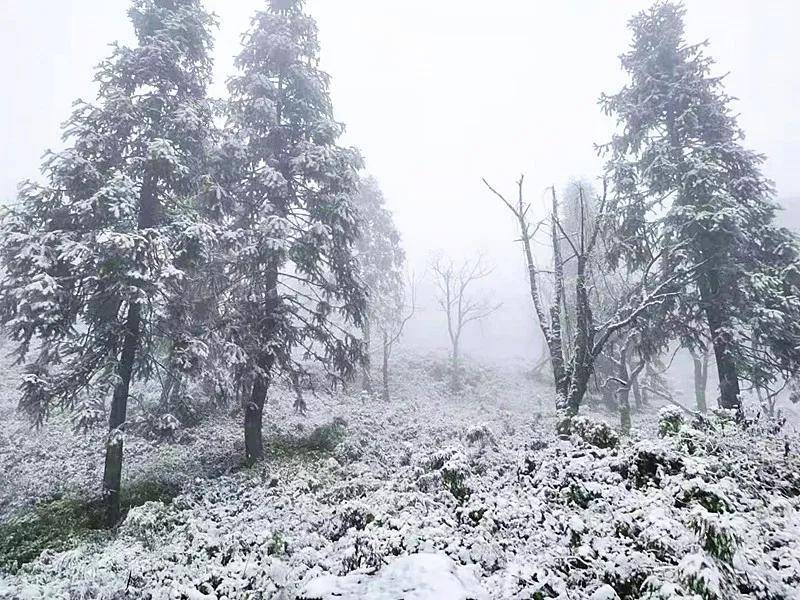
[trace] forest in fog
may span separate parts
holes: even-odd
[[[577,160],[571,177],[545,172],[504,145],[493,150],[504,164],[522,164],[519,175],[473,163],[461,167],[464,181],[480,199],[475,231],[500,222],[503,234],[490,239],[458,228],[461,205],[431,196],[403,214],[336,111],[336,71],[328,72],[312,0],[259,0],[220,87],[214,41],[223,23],[204,0],[130,0],[126,17],[134,35],[97,57],[92,94],[76,101],[58,133],[63,142],[40,158],[39,173],[13,173],[22,182],[0,211],[0,599],[261,600],[489,600],[763,600],[800,599],[800,211],[792,188],[770,180],[773,158],[750,146],[728,77],[714,62],[714,46],[687,26],[695,5],[661,0],[629,12],[624,38],[615,39],[617,79],[591,91],[608,135],[581,134],[596,159],[596,173]],[[406,156],[423,149],[393,140],[393,112],[375,110],[371,127]],[[502,68],[475,74],[473,85],[515,93]],[[564,98],[563,122],[570,121],[569,92],[540,80],[541,93]],[[438,165],[403,170],[401,179],[426,181]],[[434,97],[415,134],[426,141],[425,123],[439,119]],[[497,115],[497,126],[513,128],[524,115]],[[598,52],[577,38],[575,50]]]

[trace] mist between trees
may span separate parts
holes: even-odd
[[[307,395],[334,387],[361,390],[377,407],[391,403],[394,351],[424,304],[430,327],[449,343],[448,384],[457,398],[471,367],[463,361],[464,334],[507,309],[492,292],[493,267],[477,247],[467,256],[434,256],[423,271],[413,273],[377,180],[368,176],[358,150],[340,145],[344,125],[334,120],[329,75],[320,70],[316,25],[299,0],[273,0],[251,20],[223,100],[208,97],[215,19],[198,0],[135,0],[129,13],[138,44],[118,47],[96,68],[97,98],[79,102],[62,130],[68,147],[44,157],[41,182],[26,182],[2,219],[0,317],[23,370],[19,408],[39,427],[55,412],[68,411],[78,428],[108,427],[102,491],[107,528],[118,524],[125,440],[133,388],[146,381],[160,388],[151,421],[166,430],[189,425],[202,414],[233,409],[241,413],[245,464],[264,458],[263,427],[271,391],[281,385],[293,390],[297,412],[308,411]],[[793,387],[800,360],[800,248],[796,234],[777,226],[773,185],[761,173],[764,157],[746,147],[722,78],[715,75],[707,47],[685,39],[681,5],[661,1],[630,20],[631,43],[620,60],[628,83],[600,100],[600,108],[617,121],[616,135],[597,148],[606,166],[595,178],[548,190],[540,209],[541,190],[528,190],[524,181],[474,181],[486,191],[486,210],[508,214],[508,244],[516,244],[526,266],[517,285],[526,308],[523,327],[539,331],[542,345],[523,357],[530,372],[548,382],[559,433],[567,436],[586,401],[604,403],[619,416],[621,432],[628,433],[637,410],[656,397],[694,415],[719,407],[746,421],[745,398],[762,414],[774,415],[776,398]],[[662,378],[676,355],[691,359],[695,397],[691,405],[674,398]]]

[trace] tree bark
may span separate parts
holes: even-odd
[[[459,392],[461,387],[459,362],[459,344],[457,340],[453,342],[451,359],[452,379],[451,385],[453,392]]]
[[[250,397],[245,407],[244,416],[245,444],[245,452],[246,464],[251,465],[263,458],[263,444],[262,427],[263,411],[268,389],[268,383],[263,375],[259,374],[255,379]]]
[[[369,319],[365,318],[363,327],[364,349],[364,353],[366,357],[366,361],[363,366],[362,375],[362,389],[369,393],[372,393],[372,385],[370,369],[371,335],[371,331]]]
[[[586,269],[587,263],[585,255],[578,255],[576,273],[576,332],[573,350],[573,364],[570,376],[569,394],[567,408],[568,414],[572,416],[577,415],[581,403],[587,390],[589,380],[594,368],[595,355],[594,332],[593,317],[587,289]]]
[[[713,269],[707,269],[700,277],[700,289],[708,324],[718,371],[720,395],[719,402],[720,408],[741,411],[740,390],[736,363],[731,355],[729,335],[725,330],[725,319],[720,305],[718,276],[714,274]]]
[[[708,351],[703,352],[702,356],[692,349],[691,352],[694,368],[694,380],[697,408],[699,412],[704,413],[707,411],[707,402],[706,398],[707,382],[708,358]]]
[[[109,421],[109,434],[107,438],[103,480],[103,497],[106,525],[110,528],[116,526],[120,517],[120,501],[121,481],[124,441],[123,434],[127,416],[127,405],[136,357],[140,341],[142,318],[142,308],[138,301],[132,300],[129,304],[125,321],[122,347],[116,372],[118,380],[113,393]],[[139,197],[138,230],[152,228],[156,223],[159,212],[157,193],[157,179],[152,173],[146,173],[143,179]]]
[[[620,358],[618,371],[617,375],[621,382],[625,382],[624,384],[620,384],[617,391],[620,416],[620,423],[621,431],[625,434],[630,433],[631,425],[631,409],[629,399],[629,394],[633,382],[630,374],[628,370],[627,362],[628,348],[623,346]]]
[[[107,527],[112,528],[118,523],[120,516],[120,495],[124,440],[122,435],[126,420],[127,404],[135,359],[139,341],[141,321],[141,306],[135,302],[130,304],[127,314],[123,346],[117,370],[118,382],[114,389],[109,420],[109,434],[107,439],[103,483],[103,494]]]
[[[272,371],[275,361],[275,354],[269,350],[264,350],[257,358],[257,367],[253,380],[252,390],[244,411],[245,457],[246,463],[250,466],[263,457],[263,435],[262,431],[263,411],[272,376]],[[277,316],[281,301],[278,292],[278,263],[274,261],[267,266],[264,282],[264,329],[260,331],[262,347],[269,347],[276,333],[278,325]]]
[[[383,396],[383,401],[388,403],[390,398],[389,383],[389,356],[391,348],[391,344],[389,339],[388,332],[383,332],[383,349],[382,372]]]
[[[634,379],[632,386],[632,390],[634,398],[634,401],[637,411],[640,411],[643,407],[643,403],[642,392],[637,377],[637,379]]]

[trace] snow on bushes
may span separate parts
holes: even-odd
[[[783,441],[710,418],[706,427],[684,422],[674,436],[616,440],[593,419],[572,419],[580,424],[567,440],[554,436],[554,417],[531,414],[523,384],[494,400],[503,409],[487,411],[483,401],[432,395],[428,387],[403,374],[390,410],[379,410],[342,395],[310,407],[309,423],[299,430],[290,405],[269,407],[276,422],[296,440],[342,416],[349,425],[332,452],[283,452],[255,467],[188,483],[171,504],[148,503],[132,510],[115,539],[86,540],[71,551],[50,553],[0,580],[0,597],[55,599],[77,597],[149,599],[267,598],[294,600],[324,582],[323,592],[352,589],[353,597],[379,597],[377,590],[397,584],[396,569],[430,555],[441,557],[440,574],[464,567],[474,576],[475,597],[544,600],[791,599],[800,585],[800,460],[795,454],[783,457]],[[359,448],[358,456],[339,454],[345,444]],[[655,417],[641,430],[657,430]]]
[[[420,553],[397,559],[375,575],[363,574],[354,574],[341,577],[327,576],[312,580],[298,596],[298,600],[335,600],[343,597],[352,600],[396,600],[401,590],[403,600],[480,600],[486,597],[472,574],[466,569],[459,566],[442,554]]]

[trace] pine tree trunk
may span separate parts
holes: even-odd
[[[113,393],[109,421],[109,435],[107,439],[103,481],[103,496],[106,525],[110,528],[116,526],[120,517],[120,495],[124,440],[122,435],[127,417],[127,405],[136,357],[141,335],[142,309],[138,302],[131,302],[127,312],[122,348],[117,369],[118,380]],[[157,177],[147,172],[142,182],[139,198],[138,230],[152,228],[156,223],[159,212],[157,193]]]
[[[258,368],[254,375],[251,393],[244,410],[245,456],[246,464],[251,465],[263,457],[263,435],[262,431],[263,411],[272,376],[272,371],[275,361],[275,355],[271,350],[261,351],[257,359]],[[262,347],[268,347],[273,340],[278,326],[277,320],[281,301],[278,292],[278,263],[274,260],[267,268],[263,284],[264,302],[264,311],[263,328],[260,333]]]
[[[387,332],[383,332],[383,351],[382,372],[383,394],[383,400],[388,403],[390,399],[389,382],[389,363],[390,345]]]
[[[719,404],[721,408],[740,411],[741,407],[738,374],[735,362],[731,354],[729,336],[725,331],[725,321],[720,303],[718,279],[712,268],[700,275],[700,290],[710,332],[718,371],[720,395]]]
[[[106,525],[110,528],[116,526],[120,517],[120,494],[124,439],[122,434],[126,420],[127,406],[135,358],[139,340],[141,321],[141,306],[137,303],[132,303],[128,310],[123,346],[117,370],[118,382],[114,389],[109,420],[109,435],[107,439],[103,483],[103,491]]]
[[[724,300],[719,279],[719,267],[715,260],[721,249],[714,246],[714,241],[710,239],[711,231],[697,231],[699,250],[707,262],[699,272],[698,283],[701,299],[712,341],[718,371],[720,392],[719,404],[721,408],[741,411],[740,394],[737,369],[729,347],[729,335],[724,332],[726,320]],[[671,105],[667,108],[666,124],[674,159],[679,166],[680,185],[683,190],[683,178],[686,167],[683,157],[683,146],[676,125],[676,112]],[[685,199],[680,190],[677,205],[693,204],[693,199]]]
[[[262,429],[263,411],[268,389],[268,384],[263,375],[258,374],[255,379],[250,397],[245,407],[244,416],[245,444],[245,456],[247,465],[251,465],[263,458],[263,442]]]
[[[188,413],[186,405],[178,406],[183,403],[183,374],[178,374],[175,379],[168,402],[167,406],[170,413],[177,418],[181,419],[189,415]]]

